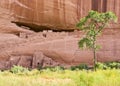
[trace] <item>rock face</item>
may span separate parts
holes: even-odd
[[[11,14],[14,18],[13,21],[20,25],[25,25],[30,27],[33,29],[37,28],[38,29],[44,29],[61,30],[70,30],[75,29],[76,22],[78,22],[80,18],[85,16],[88,12],[88,11],[92,10],[96,10],[102,12],[108,11],[112,11],[116,13],[116,15],[120,18],[119,16],[120,14],[119,10],[120,8],[119,0],[50,0],[52,1],[44,0],[1,0],[0,2],[0,6],[5,8],[9,9],[9,10]],[[112,25],[108,28],[119,27],[119,21],[117,25]]]
[[[81,0],[84,2],[82,2],[79,0],[50,0],[52,1],[44,0],[30,0],[32,1],[26,0],[18,0],[11,4],[13,7],[13,9],[12,9],[15,15],[15,21],[17,22],[21,22],[21,24],[28,23],[28,26],[32,26],[30,27],[34,26],[30,24],[33,24],[41,26],[46,26],[45,30],[46,29],[47,29],[51,28],[55,30],[65,30],[74,29],[75,27],[76,22],[78,21],[81,16],[85,15],[86,15],[86,11],[88,12],[91,8],[91,0],[87,1],[89,0]],[[80,15],[80,14],[78,10],[80,10],[81,7],[84,7],[85,13],[84,10],[82,15]],[[86,6],[80,6],[80,4],[81,4],[85,5]],[[84,4],[87,3],[89,4],[87,5]]]
[[[79,39],[81,36],[81,32],[70,32],[72,33],[64,32],[47,32],[46,31],[46,36],[42,35],[45,34],[44,32],[38,32],[40,33],[35,33],[27,36],[27,38],[21,38],[14,35],[5,35],[5,34],[1,36],[0,37],[4,36],[4,40],[2,37],[0,44],[1,42],[0,49],[0,68],[4,69],[5,68],[9,68],[14,65],[20,65],[31,68],[41,67],[50,66],[57,66],[57,65],[61,66],[68,67],[72,65],[77,65],[81,63],[85,63],[89,65],[92,65],[93,63],[93,55],[91,51],[87,50],[80,50],[78,47],[77,43]],[[101,62],[110,61],[120,61],[120,43],[119,39],[120,35],[120,29],[106,29],[101,37],[99,37],[98,43],[102,45],[102,49],[97,52],[98,61],[103,61]]]
[[[49,66],[61,66],[68,67],[72,65],[77,65],[81,63],[85,63],[91,65],[93,64],[93,55],[91,51],[87,50],[80,50],[78,47],[78,40],[82,37],[82,33],[80,31],[68,32],[54,32],[51,30],[44,30],[43,32],[39,32],[37,33],[30,30],[27,26],[35,27],[36,29],[36,25],[45,26],[40,28],[44,29],[49,28],[50,28],[54,30],[69,30],[74,28],[76,23],[79,19],[80,18],[86,15],[89,10],[93,9],[102,12],[109,10],[113,11],[118,15],[120,14],[119,13],[117,9],[120,7],[118,3],[120,2],[119,0],[107,0],[95,0],[50,0],[52,1],[44,0],[1,0],[0,3],[0,69],[7,69],[13,66],[14,65],[21,65],[25,67],[33,68]],[[98,61],[120,61],[120,29],[118,28],[119,24],[115,24],[117,25],[110,25],[109,28],[104,31],[103,35],[99,37],[98,42],[102,45],[102,49],[101,50],[97,52]],[[13,21],[25,26],[18,27],[18,26],[13,23],[10,22]]]
[[[11,23],[12,19],[13,19],[15,18],[11,16],[13,15],[11,15],[9,10],[4,8],[0,7],[0,33],[11,33],[16,34],[22,32],[28,33],[32,33],[34,32],[24,29],[23,29],[19,27],[15,24]],[[0,3],[1,3],[1,2],[0,1]]]

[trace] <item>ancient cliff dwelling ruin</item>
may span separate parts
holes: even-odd
[[[55,66],[59,65],[61,66],[68,67],[72,65],[76,65],[81,63],[85,63],[91,65],[92,65],[93,56],[90,50],[81,50],[78,48],[78,44],[77,44],[79,39],[82,35],[81,31],[78,31],[76,27],[76,23],[78,22],[80,18],[84,17],[91,10],[95,10],[101,12],[111,11],[115,13],[117,15],[118,19],[118,23],[116,24],[110,24],[107,28],[99,38],[98,42],[102,45],[103,48],[98,52],[97,53],[98,60],[103,62],[108,61],[120,61],[120,9],[120,0],[0,0],[0,69],[7,69],[13,66],[14,65],[21,65],[25,67],[34,68],[38,67],[38,65],[43,66],[41,67],[50,66]]]

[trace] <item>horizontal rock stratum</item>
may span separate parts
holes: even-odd
[[[79,31],[68,32],[64,32],[64,30],[68,30],[75,29],[75,25],[79,20],[79,19],[87,14],[89,10],[93,9],[101,12],[108,11],[110,10],[115,12],[117,16],[118,15],[120,14],[119,9],[119,0],[50,0],[0,0],[0,69],[7,69],[13,66],[14,65],[23,65],[21,66],[32,68],[50,66],[56,66],[60,65],[61,66],[68,67],[72,65],[77,65],[81,63],[85,63],[91,65],[93,64],[93,55],[91,51],[87,50],[80,50],[78,47],[78,40],[82,37],[82,33]],[[120,29],[118,28],[119,24],[119,20],[118,19],[118,23],[115,25],[111,24],[108,28],[104,30],[103,35],[101,35],[98,39],[98,43],[102,45],[102,49],[101,50],[97,52],[98,61],[103,61],[101,62],[110,61],[120,61]],[[45,31],[41,32],[36,32],[29,30],[32,26],[32,29],[42,29]],[[20,27],[19,27],[15,24],[10,22],[16,22],[22,26]],[[63,32],[54,32],[51,30],[60,30]],[[50,30],[44,30],[48,28],[52,29]],[[30,27],[25,27],[28,26]]]

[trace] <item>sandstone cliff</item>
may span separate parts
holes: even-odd
[[[1,0],[0,3],[1,4],[0,6],[5,8],[9,9],[10,13],[12,13],[12,17],[14,17],[13,21],[16,22],[21,25],[25,25],[30,27],[34,29],[36,28],[39,29],[43,29],[43,25],[44,27],[44,29],[62,30],[69,30],[77,28],[75,26],[76,22],[78,22],[80,18],[85,16],[88,12],[88,11],[92,10],[96,10],[102,12],[108,11],[112,11],[115,12],[119,19],[120,11],[119,13],[120,6],[119,6],[120,1],[118,0],[49,0],[51,1],[47,0]],[[119,21],[118,24],[109,26],[109,28],[113,27],[111,28],[119,27]],[[36,27],[38,26],[39,28]]]
[[[93,57],[92,52],[87,50],[83,51],[79,49],[77,43],[79,39],[82,35],[80,31],[67,32],[62,31],[62,30],[68,30],[75,29],[75,25],[77,21],[78,22],[80,18],[86,15],[88,11],[92,9],[97,10],[101,12],[109,11],[110,10],[115,12],[119,19],[119,0],[50,0],[0,0],[0,69],[6,69],[11,67],[14,65],[21,65],[27,67],[34,68],[39,66],[39,65],[43,67],[46,66],[54,66],[59,65],[67,67],[71,65],[76,65],[81,63],[85,63],[91,65],[93,64]],[[100,37],[98,41],[103,47],[100,51],[97,52],[97,56],[99,61],[120,61],[120,39],[119,41],[120,36],[119,21],[118,20],[118,24],[112,24],[105,30],[103,35]],[[33,29],[45,29],[53,29],[51,30],[45,30],[43,32],[39,32],[37,33],[30,30],[29,31],[30,27]],[[15,24],[10,22],[12,21],[16,22],[22,27],[19,27]],[[61,30],[62,32],[53,32],[52,30],[57,30]],[[27,27],[25,26],[29,26],[29,28]]]

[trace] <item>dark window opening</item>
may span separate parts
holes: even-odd
[[[37,65],[39,66],[40,64],[38,61]]]

